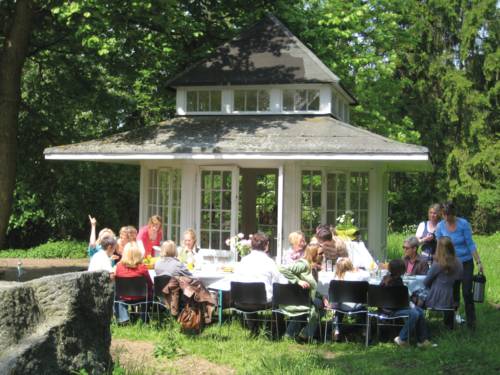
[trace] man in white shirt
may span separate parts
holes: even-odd
[[[88,271],[107,271],[113,274],[113,270],[111,258],[117,245],[116,239],[112,237],[106,237],[101,240],[101,245],[102,249],[92,256],[89,264]]]
[[[280,279],[280,274],[277,266],[273,259],[268,256],[269,240],[265,234],[261,233],[257,233],[252,236],[251,240],[252,250],[249,254],[242,258],[240,263],[236,267],[234,280],[241,282],[263,282],[265,285],[267,302],[271,302],[272,299],[273,283],[278,283]]]

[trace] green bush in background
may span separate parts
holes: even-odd
[[[87,243],[76,241],[50,241],[46,243],[29,249],[9,249],[0,251],[0,258],[83,258],[87,257]]]

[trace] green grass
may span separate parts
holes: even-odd
[[[187,336],[181,333],[175,322],[163,328],[146,325],[120,327],[113,325],[112,330],[113,337],[131,340],[144,340],[154,343],[156,347],[155,353],[172,359],[176,356],[185,354],[202,357],[214,363],[223,364],[236,369],[238,374],[302,374],[306,373],[317,374],[349,375],[358,374],[380,375],[465,374],[485,374],[500,373],[500,357],[498,353],[498,342],[500,342],[500,311],[492,307],[489,302],[500,303],[500,278],[495,271],[500,265],[500,233],[489,236],[474,236],[484,264],[487,281],[487,303],[477,305],[478,327],[473,334],[463,326],[451,332],[444,329],[439,316],[431,319],[429,323],[432,339],[439,347],[430,349],[400,348],[391,343],[383,343],[372,345],[367,349],[360,343],[304,345],[289,341],[271,341],[264,337],[253,338],[236,322],[228,322],[219,327],[215,325],[208,327],[198,336]],[[389,248],[391,256],[401,256],[401,245],[405,235],[398,234],[389,236]]]

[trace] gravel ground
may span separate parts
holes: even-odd
[[[88,259],[84,258],[85,259],[21,259],[22,265],[22,270],[21,281],[26,281],[45,276],[50,275],[72,272],[85,271],[88,267]],[[0,280],[9,281],[17,281],[18,269],[17,271],[18,259],[16,258],[0,258]]]

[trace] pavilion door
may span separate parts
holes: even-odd
[[[230,250],[226,244],[226,240],[237,233],[238,225],[238,200],[239,178],[239,171],[237,167],[222,167],[201,167],[198,182],[198,200],[197,204],[199,216],[198,226],[199,234],[199,246],[204,249],[213,249],[218,250],[223,249]]]
[[[270,242],[270,246],[269,251],[271,256],[275,257],[279,254],[277,250],[281,245],[281,237],[280,202],[279,197],[281,196],[279,186],[282,176],[281,169],[246,168],[240,170],[240,213],[241,219],[239,225],[239,231],[244,233],[246,238],[250,234],[257,232],[264,232],[269,236]]]

